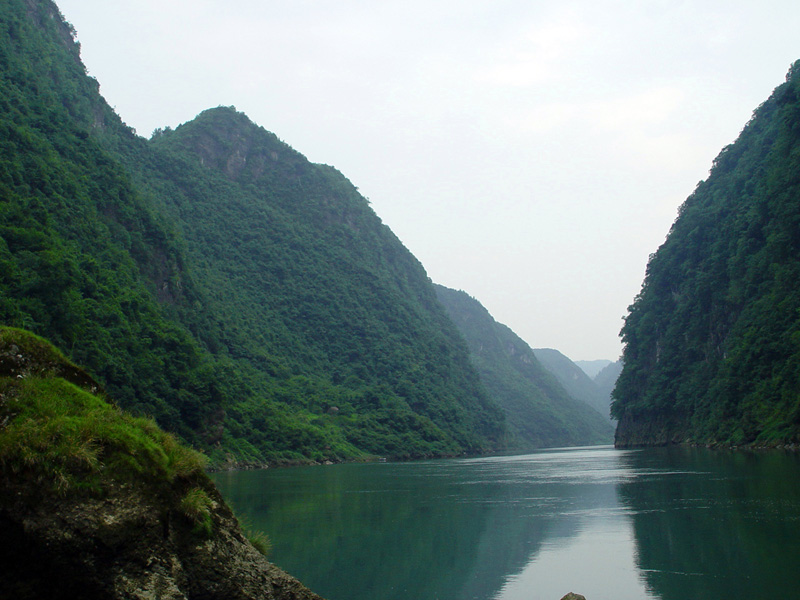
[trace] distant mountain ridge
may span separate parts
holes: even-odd
[[[609,364],[600,371],[593,379],[594,383],[598,387],[605,398],[608,398],[609,406],[611,399],[612,393],[616,385],[617,380],[622,370],[623,366],[621,361],[616,361]]]
[[[570,395],[551,373],[538,360],[536,352],[506,326],[496,322],[484,307],[467,293],[436,285],[437,296],[466,340],[470,350],[470,355],[491,398],[499,404],[505,413],[510,435],[508,449],[520,451],[543,447],[598,444],[610,442],[613,430],[607,420],[586,404]]]
[[[606,359],[599,359],[595,360],[577,360],[573,362],[585,372],[589,378],[593,380],[602,370],[613,362],[613,361]]]
[[[603,390],[576,364],[557,349],[534,349],[535,355],[540,361],[556,378],[572,397],[585,403],[610,422],[612,422],[610,414],[610,395]]]

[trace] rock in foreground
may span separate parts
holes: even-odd
[[[0,490],[0,599],[48,598],[53,599],[207,599],[322,600],[294,579],[268,562],[243,534],[236,519],[204,472],[202,456],[182,446],[148,420],[129,416],[93,393],[98,389],[90,377],[69,362],[47,342],[24,331],[0,327],[0,355],[6,368],[0,374]]]
[[[220,498],[214,497],[213,534],[207,538],[195,532],[184,516],[160,505],[162,499],[135,485],[119,485],[105,491],[104,497],[72,498],[65,501],[55,496],[33,497],[36,491],[16,486],[5,492],[0,511],[0,536],[3,540],[0,556],[0,577],[3,581],[2,598],[158,599],[163,600],[194,599],[319,599],[297,581],[268,562],[242,535],[235,520]]]

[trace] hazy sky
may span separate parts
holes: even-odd
[[[56,0],[64,15],[76,28],[88,72],[99,80],[102,93],[127,124],[148,138],[154,128],[179,125],[206,108],[231,104],[313,161],[336,166],[369,198],[375,211],[417,257],[435,282],[468,292],[533,347],[554,347],[574,360],[619,357],[621,320],[641,285],[648,256],[662,243],[683,201],[706,175],[715,155],[735,139],[755,108],[783,81],[790,64],[800,58],[800,3],[795,0],[638,0],[460,0],[284,1],[264,0]]]

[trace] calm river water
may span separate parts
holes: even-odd
[[[800,598],[800,457],[797,453],[726,451],[681,448],[622,451],[607,447],[546,450],[531,455],[405,463],[373,463],[218,473],[213,476],[225,497],[250,526],[268,533],[274,545],[270,559],[329,600],[558,600],[570,590],[586,595],[587,600],[688,600]]]

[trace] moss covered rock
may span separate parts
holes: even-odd
[[[45,340],[23,331],[0,327],[0,501],[0,598],[88,598],[231,599],[244,598],[316,600],[320,598],[269,562],[244,536],[236,519],[204,471],[204,457],[178,443],[149,420],[128,415],[104,400],[92,378],[67,360]]]

